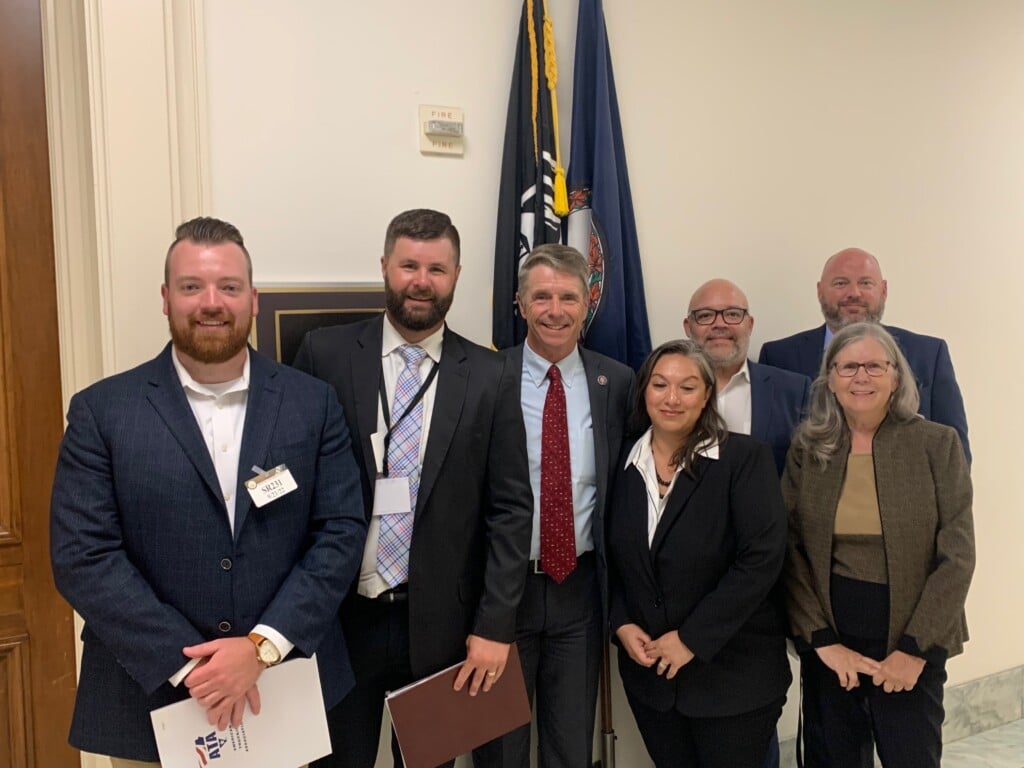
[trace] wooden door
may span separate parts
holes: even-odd
[[[63,427],[41,26],[39,0],[0,0],[0,768],[61,768],[79,765],[79,755],[67,745],[67,731],[76,687],[72,612],[54,589],[49,562],[48,506],[57,450]]]

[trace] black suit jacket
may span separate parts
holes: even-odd
[[[751,384],[751,436],[768,445],[772,452],[778,474],[782,475],[793,432],[805,414],[809,397],[810,379],[803,375],[771,366],[748,361]]]
[[[611,567],[611,628],[634,622],[654,638],[674,629],[696,657],[670,681],[657,675],[655,667],[641,667],[620,648],[619,669],[626,690],[650,707],[663,712],[673,708],[686,716],[711,717],[735,715],[762,707],[785,694],[791,679],[785,648],[785,627],[775,586],[781,571],[786,549],[786,516],[774,464],[768,447],[747,436],[730,433],[717,460],[699,456],[693,468],[694,477],[683,472],[677,480],[651,545],[648,545],[648,496],[641,473],[631,464],[617,478],[609,520],[609,547]]]
[[[915,333],[892,326],[884,326],[897,342],[906,357],[917,381],[920,398],[919,413],[926,419],[951,426],[958,431],[968,462],[971,458],[968,438],[968,429],[963,400],[956,378],[947,344],[943,339]],[[803,374],[815,380],[819,374],[824,350],[825,325],[779,340],[764,343],[760,351],[759,362]]]
[[[189,696],[184,684],[174,688],[166,681],[188,661],[181,648],[217,638],[246,635],[258,622],[271,626],[295,644],[295,655],[317,655],[326,707],[338,703],[354,683],[337,610],[359,568],[366,529],[359,505],[351,503],[359,486],[348,433],[335,394],[324,384],[251,351],[249,390],[240,456],[233,532],[213,463],[172,361],[170,344],[157,358],[132,370],[100,381],[73,397],[58,460],[51,505],[51,554],[56,585],[85,621],[81,670],[70,740],[78,749],[148,762],[158,758],[148,711]],[[257,509],[243,486],[252,465],[269,468],[286,462],[299,488]]]
[[[470,633],[501,642],[514,640],[516,610],[525,582],[533,507],[523,424],[515,375],[500,354],[478,346],[446,328],[420,481],[410,555],[409,593],[410,659],[414,675],[424,675],[465,659],[465,639]],[[376,470],[370,436],[377,431],[384,315],[359,323],[318,329],[306,334],[293,365],[334,385],[355,441],[355,453],[361,469],[364,508],[367,519],[371,517]]]
[[[592,528],[602,599],[602,609],[607,617],[607,559],[605,542],[606,516],[605,512],[613,483],[617,474],[626,428],[626,417],[631,408],[636,376],[631,368],[609,357],[581,347],[580,351],[588,388],[593,429],[593,447],[595,459],[597,495]],[[519,345],[505,352],[516,381],[517,393],[521,392],[523,357],[523,346]]]

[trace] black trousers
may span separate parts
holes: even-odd
[[[577,568],[559,585],[545,574],[530,573],[517,614],[517,643],[528,694],[535,704],[538,735],[538,768],[590,768],[592,761],[592,748],[602,644],[600,591],[594,553],[585,553],[578,560]],[[473,756],[475,768],[530,768],[530,724],[474,750]]]
[[[737,715],[724,717],[687,717],[674,710],[662,712],[650,708],[633,697],[627,689],[628,699],[646,748],[657,768],[763,768],[770,740],[782,711],[785,697],[755,710]]]
[[[311,768],[374,768],[379,744],[385,694],[414,682],[409,659],[409,622],[407,602],[387,603],[356,597],[346,606],[345,623],[346,640],[357,684],[344,699],[327,713],[328,724],[333,750],[332,754],[311,764]],[[395,768],[404,767],[397,741],[392,734],[392,753]]]
[[[944,666],[927,662],[914,688],[910,691],[887,693],[880,687],[875,686],[869,676],[860,674],[858,687],[848,692],[840,686],[836,674],[812,652],[801,654],[802,704],[805,768],[872,768],[874,747],[884,768],[939,768],[942,749],[941,729],[944,717],[943,688],[947,676]],[[885,658],[885,640],[865,640],[840,634],[843,644],[860,653],[880,660]]]

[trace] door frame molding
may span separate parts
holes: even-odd
[[[161,3],[112,2],[108,0],[40,0],[50,163],[61,380],[64,414],[73,393],[153,355],[166,338],[166,323],[156,310],[158,261],[179,221],[210,211],[211,196],[203,0],[165,0]],[[81,660],[81,618],[75,615],[75,659]],[[106,766],[105,760],[83,753],[82,766]],[[152,259],[138,259],[139,254],[152,254]],[[152,290],[138,290],[137,285],[152,286]]]
[[[148,258],[140,269],[138,253],[161,253],[181,220],[209,211],[211,204],[204,13],[204,0],[163,0],[161,4],[41,0],[50,150],[62,381],[65,409],[72,393],[152,355],[167,336],[163,322],[134,324],[124,322],[140,309],[151,315],[154,294],[141,295],[132,273],[153,274]]]

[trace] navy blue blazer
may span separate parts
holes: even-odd
[[[919,334],[892,326],[884,326],[895,339],[906,357],[917,381],[920,397],[919,413],[926,419],[951,426],[958,432],[967,460],[971,459],[968,437],[968,428],[962,395],[957,382],[947,344],[943,339]],[[825,325],[786,338],[765,343],[761,348],[759,362],[803,374],[814,380],[818,376],[824,349]]]
[[[751,436],[757,440],[768,445],[772,452],[778,474],[782,475],[793,432],[805,414],[809,400],[810,380],[806,376],[769,365],[758,364],[748,360],[751,388]]]
[[[323,383],[250,351],[250,379],[236,490],[235,531],[231,530],[213,463],[172,362],[170,345],[156,358],[130,371],[100,381],[74,396],[60,450],[51,503],[51,555],[56,586],[85,620],[83,656],[70,742],[79,749],[135,760],[158,760],[148,711],[188,696],[185,685],[174,688],[166,681],[188,661],[181,648],[217,638],[245,635],[259,622],[281,631],[301,656],[317,655],[326,707],[335,704],[354,683],[338,615],[340,602],[358,570],[365,539],[358,474],[345,421],[333,390]],[[297,490],[256,509],[244,487],[253,465],[267,469],[286,463],[297,483]]]

